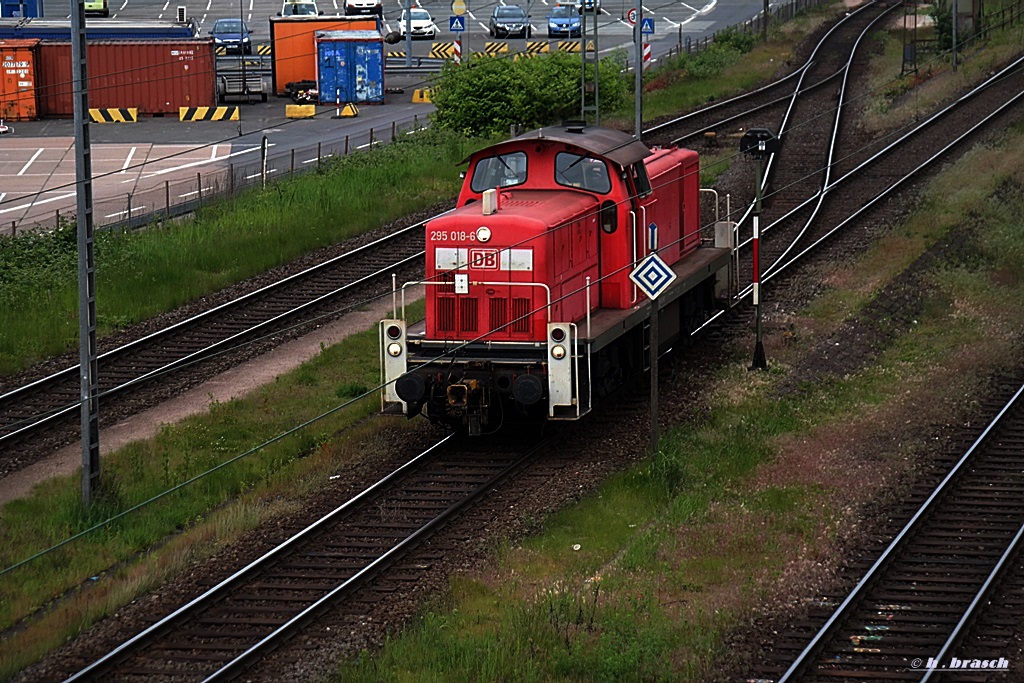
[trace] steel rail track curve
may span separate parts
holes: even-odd
[[[997,449],[999,439],[1016,439],[1024,430],[1024,418],[1018,401],[1024,393],[1023,386],[1018,389],[930,494],[778,680],[784,683],[814,674],[809,670],[839,626],[870,598],[868,594],[895,565],[898,554],[907,552],[912,542],[919,542],[930,524],[935,524],[939,511],[952,502],[961,507],[969,506],[964,501],[978,500],[977,494],[972,494],[970,481],[984,481],[993,465],[983,464]],[[972,556],[970,547],[998,548],[998,556],[992,561],[978,560],[976,564],[986,571],[969,584],[975,588],[967,594],[970,600],[949,597],[949,604],[959,603],[961,607],[955,626],[945,634],[934,657],[940,663],[959,641],[967,624],[982,606],[983,600],[1018,549],[1024,532],[1024,511],[1019,504],[1024,491],[1024,478],[1017,467],[1015,477],[1005,470],[998,483],[1007,489],[1000,498],[1014,501],[1015,505],[1006,512],[1013,517],[997,536],[993,529],[984,541],[969,534],[970,519],[962,521],[965,530],[961,539],[950,538],[946,541],[949,553]],[[839,661],[829,653],[828,664],[820,663],[822,673],[848,677],[860,666],[866,667],[862,674],[873,678],[882,673],[877,668],[885,664],[888,678],[897,678],[891,659],[906,658],[903,680],[929,681],[937,673],[935,669],[912,665],[911,658],[894,647],[884,650],[882,636],[874,636],[878,639],[869,641],[876,646],[853,654],[878,654],[878,666],[870,670],[870,656],[863,662],[848,657]],[[926,570],[915,564],[916,573],[921,576],[935,574],[936,578],[922,584],[917,607],[913,594],[902,601],[910,609],[928,612],[926,583],[941,584],[943,572],[952,571],[923,558]],[[989,505],[983,517],[990,520],[999,513],[1000,508]],[[984,468],[984,475],[971,477],[972,471]],[[914,617],[905,610],[901,610],[905,621]],[[956,520],[963,519],[959,513],[951,513]],[[936,630],[941,636],[940,625],[935,625]],[[945,521],[944,526],[958,523]]]
[[[234,679],[305,627],[311,620],[359,588],[540,454],[544,441],[533,440],[502,449],[484,459],[478,452],[446,454],[438,452],[442,445],[454,445],[453,435],[447,435],[388,475],[281,544],[67,678],[67,683],[148,672],[218,681]],[[331,569],[300,570],[306,559],[337,557],[351,558]],[[397,530],[388,525],[384,508],[400,505],[410,511]],[[277,581],[280,607],[266,604],[275,601],[262,587]],[[346,543],[363,550],[358,559],[342,551]],[[192,655],[175,657],[172,652],[187,653],[194,643]],[[380,537],[382,542],[347,541]]]
[[[422,223],[417,223],[241,297],[103,354],[99,358],[101,370],[106,370],[101,397],[105,399],[175,370],[236,348],[260,334],[279,332],[292,320],[315,309],[325,307],[342,295],[374,282],[385,283],[391,272],[422,259]],[[77,398],[79,365],[74,365],[0,396],[0,449],[34,434],[77,411],[81,405]],[[376,252],[391,248],[399,252],[396,260],[374,261]],[[227,314],[233,314],[238,322],[229,326],[219,322]],[[178,343],[181,352],[169,353],[165,348]],[[357,258],[368,261],[367,265],[359,265]],[[301,291],[298,297],[293,292],[294,288]],[[175,338],[184,336],[185,343]]]

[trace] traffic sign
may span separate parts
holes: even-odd
[[[630,25],[635,25],[637,20],[637,10],[634,6],[627,11],[626,18]]]
[[[654,19],[650,17],[643,17],[641,27],[641,32],[644,34],[655,34]]]
[[[465,0],[453,0],[451,4],[451,9],[452,13],[458,16],[461,16],[467,12],[467,5]]]
[[[645,258],[629,275],[630,279],[652,300],[656,298],[669,285],[678,277],[674,272],[655,252]]]
[[[450,16],[449,19],[449,30],[452,32],[461,32],[465,31],[465,20],[460,16]]]

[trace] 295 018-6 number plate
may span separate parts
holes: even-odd
[[[456,231],[434,230],[430,232],[429,239],[434,242],[477,242],[477,237],[475,231]]]

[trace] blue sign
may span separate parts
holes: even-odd
[[[642,21],[641,30],[641,34],[654,34],[655,30],[654,19],[649,17],[643,17]]]
[[[462,16],[449,16],[449,32],[465,32],[465,21]]]
[[[652,222],[648,227],[649,233],[649,251],[656,251],[658,248],[658,239],[657,234],[658,227],[656,223]]]
[[[669,285],[677,278],[675,273],[655,252],[646,257],[628,276],[652,301]]]

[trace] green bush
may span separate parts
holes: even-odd
[[[558,52],[544,57],[517,60],[495,57],[478,57],[463,65],[446,64],[436,82],[431,97],[436,109],[432,120],[437,127],[472,136],[488,136],[507,135],[511,127],[534,128],[580,117],[581,60],[579,55]],[[630,95],[629,80],[621,72],[618,61],[613,57],[601,60],[599,68],[599,93],[602,112],[612,111],[622,106]]]

